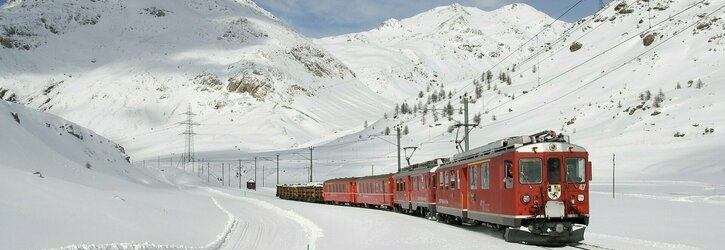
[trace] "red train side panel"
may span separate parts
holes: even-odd
[[[340,178],[338,179],[334,179],[323,182],[323,199],[325,203],[338,204],[352,204],[356,203],[355,198],[356,182],[356,178]]]
[[[381,175],[356,178],[355,203],[367,206],[374,206],[393,207],[393,192],[394,182],[392,178],[393,174],[385,174]]]

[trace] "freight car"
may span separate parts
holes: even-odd
[[[277,187],[276,196],[282,199],[301,201],[310,202],[321,203],[323,202],[322,185],[320,184],[286,184],[284,185],[278,185]]]

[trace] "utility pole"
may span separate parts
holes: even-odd
[[[211,182],[210,181],[210,171],[209,166],[210,168],[210,164],[211,163],[207,162],[207,183]]]
[[[276,157],[276,185],[279,185],[279,154],[277,154]]]
[[[616,178],[615,171],[616,164],[615,157],[617,155],[613,154],[612,159],[612,194],[613,200],[615,197],[615,176]],[[592,174],[591,172],[590,175]]]
[[[309,159],[310,157],[310,165],[309,178],[309,182],[312,182],[313,178],[313,160],[312,155],[313,147],[310,146],[309,148],[310,154]]]
[[[242,178],[241,164],[241,160],[238,161],[239,164],[238,169],[238,174],[239,186],[240,190],[242,187],[241,185],[242,181],[241,176]]]
[[[397,167],[399,173],[401,170],[401,128],[400,129],[401,125],[399,124],[395,126],[396,130],[397,144]]]
[[[254,178],[255,184],[256,186],[257,178],[257,158],[255,155],[254,162]]]
[[[469,96],[465,92],[463,97],[464,109],[464,119],[465,129],[464,133],[465,151],[469,151],[469,128],[468,130],[469,122],[469,112],[468,108],[469,100]]]
[[[229,164],[227,164],[227,172],[228,174],[227,173],[228,179],[228,186],[231,187],[231,163]]]
[[[374,176],[374,164],[371,164],[371,176]]]
[[[456,124],[457,127],[463,127],[464,129],[464,137],[462,141],[464,144],[463,152],[469,151],[470,147],[469,133],[471,129],[468,128],[470,127],[474,127],[477,125],[475,124],[470,124],[469,121],[469,102],[471,101],[471,97],[466,93],[464,93],[464,95],[459,97],[464,107],[464,123],[462,124]],[[460,148],[460,144],[461,142],[456,139],[457,149]]]
[[[186,130],[179,135],[185,135],[185,151],[182,155],[182,165],[185,172],[186,168],[186,163],[190,163],[194,162],[194,137],[196,134],[193,129],[194,126],[201,125],[194,122],[193,118],[196,114],[192,112],[190,103],[187,109],[187,112],[183,113],[186,117],[185,121],[180,122],[178,123],[186,126]]]
[[[222,163],[221,168],[222,172],[221,176],[222,186],[224,186],[224,171],[225,173],[224,168],[224,163]]]

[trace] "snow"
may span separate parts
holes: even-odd
[[[347,67],[308,39],[293,31],[251,1],[219,0],[204,2],[190,0],[180,1],[96,1],[82,4],[72,0],[34,1],[10,3],[0,10],[2,36],[13,48],[0,47],[0,91],[9,91],[3,99],[15,93],[17,102],[58,115],[92,129],[125,146],[134,157],[153,157],[157,152],[180,153],[185,139],[177,134],[185,128],[179,124],[188,105],[197,115],[194,120],[206,126],[197,128],[196,132],[205,136],[196,141],[198,147],[207,150],[231,149],[249,151],[294,146],[322,137],[342,132],[382,112],[389,104],[358,81]],[[168,138],[170,143],[159,146],[157,138]],[[257,130],[269,130],[267,135],[258,135]]]
[[[0,240],[4,248],[17,249],[293,249],[357,249],[388,248],[393,244],[402,249],[478,249],[482,247],[523,249],[539,247],[504,242],[501,233],[484,227],[455,226],[390,211],[289,201],[274,197],[274,190],[260,183],[257,191],[235,189],[249,174],[225,180],[225,186],[218,181],[208,182],[191,167],[186,172],[164,161],[148,163],[146,168],[121,161],[111,164],[94,163],[91,169],[84,168],[87,155],[73,153],[84,148],[123,160],[123,154],[109,142],[102,144],[66,135],[56,135],[56,125],[70,123],[55,116],[2,102],[0,123],[9,133],[1,133],[4,142],[36,143],[36,159],[45,165],[42,178],[32,174],[36,165],[4,156],[1,164],[0,223],[13,226],[0,228]],[[616,249],[716,249],[725,220],[719,213],[725,204],[724,185],[699,182],[645,181],[620,181],[617,185],[616,199],[611,199],[609,185],[603,177],[592,185],[592,220],[582,247]],[[68,165],[58,165],[51,152],[61,153]],[[4,143],[3,154],[13,149],[29,151],[13,144]],[[88,136],[94,132],[78,126],[76,130]],[[15,121],[10,112],[18,112],[21,123]],[[51,135],[35,136],[50,130]],[[54,125],[49,128],[44,126],[45,121]],[[219,165],[215,163],[211,170],[218,170]],[[115,171],[118,167],[126,171]]]
[[[293,31],[250,1],[100,1],[80,4],[69,0],[27,1],[8,2],[0,11],[0,26],[27,28],[33,35],[11,37],[32,49],[0,48],[0,90],[3,100],[16,93],[19,104],[0,102],[0,225],[0,247],[12,249],[365,249],[377,248],[430,249],[535,248],[503,241],[499,232],[480,227],[455,226],[387,211],[287,201],[273,197],[272,182],[295,184],[307,182],[309,146],[313,146],[313,182],[340,177],[388,173],[397,171],[395,137],[380,135],[384,129],[402,123],[411,131],[402,137],[402,146],[419,146],[411,163],[454,155],[456,133],[446,130],[463,119],[457,111],[450,120],[438,112],[437,122],[432,115],[393,114],[392,107],[406,100],[409,105],[424,104],[434,89],[454,94],[427,106],[441,108],[450,101],[457,109],[461,89],[475,94],[472,82],[491,67],[496,91],[486,89],[471,105],[471,117],[481,113],[482,122],[471,134],[472,148],[500,138],[552,129],[570,135],[573,143],[587,147],[594,165],[591,202],[592,216],[582,247],[616,249],[718,249],[725,218],[720,212],[725,204],[725,167],[718,149],[724,146],[722,121],[723,58],[724,0],[712,0],[683,12],[693,1],[649,1],[667,9],[647,11],[647,2],[629,2],[632,13],[617,13],[615,1],[601,13],[573,24],[557,22],[518,52],[516,48],[554,19],[520,3],[489,12],[459,5],[443,6],[404,20],[389,20],[375,30],[311,41]],[[179,122],[189,103],[197,114],[196,144],[198,163],[180,170],[178,160],[183,144]],[[229,78],[261,80],[273,88],[263,97],[228,91]],[[666,96],[660,108],[638,98],[646,89],[656,95],[660,88]],[[240,170],[241,175],[220,183],[222,165]],[[616,154],[617,194],[611,199],[612,155]],[[255,178],[259,192],[229,188]],[[653,44],[645,47],[639,34],[658,33]],[[495,80],[500,71],[511,75],[511,86]],[[56,35],[38,19],[42,16],[60,32]],[[210,166],[210,184],[197,168]],[[148,15],[151,7],[168,11],[164,16]],[[584,44],[577,52],[568,50],[573,40]],[[544,42],[551,42],[550,49],[534,55]],[[212,74],[220,81],[194,82]],[[291,51],[297,49],[305,53],[300,61]],[[130,164],[118,143],[128,149]],[[63,21],[71,14],[81,20]],[[259,158],[255,176],[253,158]],[[9,114],[18,113],[20,124]],[[511,57],[492,68],[511,52]]]

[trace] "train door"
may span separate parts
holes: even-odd
[[[429,188],[428,192],[429,196],[429,202],[432,203],[436,203],[436,193],[438,185],[438,181],[437,176],[435,173],[431,173],[429,176],[428,180],[429,182]]]
[[[480,176],[480,165],[469,165],[468,170],[468,181],[469,185],[467,185],[468,189],[468,200],[467,204],[468,204],[467,208],[471,211],[481,211],[479,200],[482,198],[481,193],[479,188],[481,180]]]
[[[503,181],[499,181],[500,184],[498,185],[500,189],[498,201],[495,206],[499,213],[510,214],[515,214],[515,208],[514,199],[511,198],[515,196],[514,188],[517,178],[517,167],[512,159],[508,157],[498,163],[499,172],[498,179]]]
[[[466,210],[468,209],[469,199],[469,169],[468,167],[464,167],[459,170],[459,176],[460,182],[458,188],[459,186],[459,191],[461,199],[460,203],[461,209]]]
[[[412,176],[406,176],[405,183],[405,190],[406,196],[408,203],[408,209],[411,209],[413,199],[412,192]]]
[[[346,187],[347,190],[343,190],[349,195],[349,199],[351,202],[352,203],[356,203],[356,198],[355,191],[357,187],[356,182],[350,182]]]

